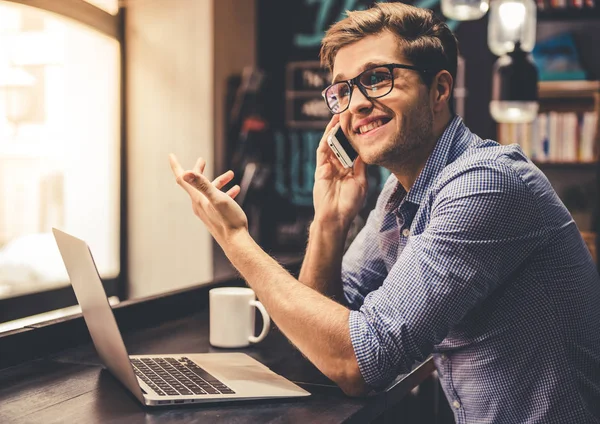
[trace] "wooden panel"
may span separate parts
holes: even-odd
[[[27,363],[0,372],[0,422],[99,422],[130,423],[151,413],[158,422],[204,422],[232,423],[279,422],[283,419],[292,423],[353,422],[360,423],[369,422],[389,408],[397,405],[410,390],[426,379],[434,368],[431,360],[427,361],[390,390],[369,398],[348,398],[310,363],[274,328],[265,341],[251,348],[239,349],[260,361],[276,372],[296,382],[313,394],[310,398],[287,400],[268,400],[223,404],[209,404],[176,408],[143,408],[133,396],[123,388],[119,382],[106,371],[101,369],[99,360],[91,344],[63,352],[49,359]],[[153,353],[218,352],[223,350],[210,347],[207,338],[208,316],[202,313],[192,318],[171,321],[157,327],[124,335],[129,354]]]
[[[360,413],[365,416],[382,413],[385,405],[383,401],[346,398],[338,392],[320,393],[310,398],[298,400],[272,400],[250,401],[222,404],[209,404],[170,408],[145,408],[123,388],[117,380],[100,367],[47,361],[41,361],[0,374],[0,422],[21,423],[57,423],[70,422],[74,423],[107,422],[128,424],[132,422],[186,423],[197,422],[224,423],[246,423],[285,422],[294,423],[353,422],[352,417]]]
[[[249,401],[221,404],[209,404],[170,408],[145,408],[106,371],[101,369],[99,358],[87,335],[81,317],[64,319],[8,334],[0,348],[3,353],[11,339],[18,346],[17,337],[28,337],[37,344],[28,347],[49,356],[42,360],[29,362],[0,371],[0,422],[22,423],[37,422],[98,422],[125,423],[148,421],[165,423],[178,422],[244,423],[269,422],[311,423],[336,422],[359,423],[370,422],[395,406],[416,386],[426,379],[434,368],[431,358],[402,379],[389,390],[368,398],[349,398],[295,349],[275,326],[263,342],[244,349],[219,349],[211,347],[208,342],[208,328],[207,287],[199,287],[148,299],[128,301],[114,309],[129,354],[166,354],[231,351],[241,351],[255,358],[276,372],[299,384],[312,393],[311,397],[302,399]],[[73,343],[85,343],[75,348],[64,350]],[[236,284],[233,279],[219,283],[223,285]],[[55,355],[48,355],[54,349]]]
[[[75,364],[66,364],[43,360],[30,363],[4,371],[0,374],[0,422],[49,422],[45,419],[40,419],[40,414],[46,414],[47,409],[78,397],[83,393],[93,390],[97,384],[100,367]],[[63,408],[62,413],[67,416],[67,411]]]

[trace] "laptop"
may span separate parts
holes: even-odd
[[[144,405],[153,406],[276,398],[285,398],[309,396],[308,392],[244,353],[198,353],[159,355],[128,355],[127,351],[89,248],[86,242],[54,228],[53,232],[86,324],[100,359],[112,374]]]

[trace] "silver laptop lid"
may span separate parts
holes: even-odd
[[[57,243],[85,321],[96,349],[102,361],[107,367],[141,402],[145,403],[143,395],[133,371],[127,352],[95,264],[90,250],[86,242],[54,228],[53,233]]]

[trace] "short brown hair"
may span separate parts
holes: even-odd
[[[435,15],[431,10],[419,8],[399,2],[392,3],[376,3],[372,8],[361,11],[348,11],[346,18],[332,25],[326,33],[323,39],[320,53],[321,64],[331,70],[338,51],[343,47],[358,41],[367,36],[379,34],[385,31],[389,31],[397,36],[404,55],[415,66],[435,71],[446,70],[456,79],[458,47],[456,38],[446,24]],[[424,81],[427,85],[431,84],[432,74],[421,74]]]

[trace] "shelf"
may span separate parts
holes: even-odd
[[[597,167],[598,163],[595,161],[586,162],[580,161],[559,161],[561,162],[553,161],[537,161],[533,160],[533,162],[536,166],[541,167],[569,168],[582,168],[589,169]]]
[[[538,85],[539,90],[539,98],[559,98],[563,97],[578,98],[593,98],[600,93],[600,81],[578,80],[571,81],[540,81]]]
[[[592,8],[588,7],[580,8],[569,7],[565,8],[554,8],[538,9],[537,14],[537,22],[539,23],[559,21],[594,21],[600,19],[600,7],[594,7]]]

